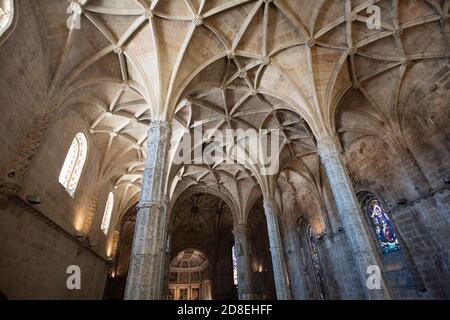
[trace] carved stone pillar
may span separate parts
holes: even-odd
[[[318,140],[318,151],[325,168],[332,191],[334,196],[339,217],[346,232],[352,252],[359,274],[361,282],[369,299],[390,299],[390,292],[382,276],[380,280],[381,285],[381,289],[369,289],[366,285],[368,275],[367,272],[369,266],[381,266],[374,251],[369,237],[363,224],[361,209],[345,166],[342,160],[337,143],[332,137],[323,137]]]
[[[303,275],[303,263],[301,256],[301,246],[298,232],[297,231],[297,226],[293,223],[287,222],[284,229],[285,231],[285,247],[287,264],[290,283],[292,295],[292,298],[296,300],[306,300],[307,298]]]
[[[252,283],[252,272],[250,247],[250,243],[248,234],[248,230],[247,226],[243,224],[238,224],[240,225],[235,226],[233,231],[235,243],[235,254],[237,262],[238,280],[238,292],[239,300],[250,300],[253,298]]]
[[[163,295],[165,256],[168,221],[165,197],[166,177],[168,166],[168,155],[170,148],[171,129],[169,123],[162,122],[151,122],[148,139],[148,150],[144,174],[141,196],[136,219],[136,224],[125,296],[126,300],[161,300]]]
[[[274,277],[276,289],[277,297],[278,300],[291,300],[291,294],[289,288],[287,276],[287,270],[283,250],[278,218],[277,212],[275,210],[273,202],[270,200],[264,199],[264,207],[267,224],[269,238],[270,248],[272,259]]]
[[[164,281],[163,284],[163,299],[164,299],[168,298],[169,290],[170,274],[171,252],[172,240],[173,234],[173,230],[169,228],[167,235],[165,249],[165,258],[163,276]],[[167,201],[167,207],[169,206]]]

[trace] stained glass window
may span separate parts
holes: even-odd
[[[106,204],[103,218],[101,228],[104,234],[107,235],[110,223],[113,207],[114,200],[114,196],[112,192],[110,192],[108,196],[107,202]]]
[[[378,242],[381,247],[384,254],[396,251],[400,249],[400,247],[396,232],[393,223],[391,222],[382,205],[377,199],[373,199],[368,202],[367,207],[367,213],[370,219],[371,223],[376,235]]]
[[[72,198],[75,198],[76,190],[86,161],[87,155],[87,149],[88,149],[86,136],[80,132],[75,137],[69,150],[67,155],[59,177],[59,182],[64,186],[66,190]]]
[[[233,275],[234,285],[238,286],[238,274],[237,261],[235,249],[235,246],[233,246],[232,249],[232,257],[233,271]]]
[[[328,292],[325,278],[320,258],[319,254],[319,250],[317,244],[317,239],[312,231],[311,226],[307,226],[307,235],[310,252],[311,256],[312,264],[313,271],[319,294],[321,299],[325,301],[328,297]]]

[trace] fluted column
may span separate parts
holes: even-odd
[[[279,300],[291,300],[291,295],[289,289],[287,278],[287,270],[283,252],[282,242],[277,213],[271,200],[265,199],[264,202],[264,207],[267,224],[272,261],[275,284],[276,288],[277,298]]]
[[[250,248],[250,244],[247,225],[243,224],[238,224],[240,225],[235,226],[233,231],[235,244],[235,253],[237,262],[238,280],[238,292],[239,300],[249,300],[253,299],[252,282],[252,272]]]
[[[318,140],[318,151],[325,168],[330,185],[334,196],[339,217],[346,232],[349,242],[357,267],[362,284],[366,292],[367,298],[372,299],[390,299],[389,289],[386,285],[383,278],[380,279],[381,285],[381,289],[369,289],[366,284],[368,275],[367,272],[369,266],[381,266],[374,251],[368,235],[363,223],[361,209],[345,166],[342,160],[337,143],[332,137],[323,137]]]
[[[165,187],[171,132],[170,125],[166,122],[151,122],[148,137],[148,151],[145,166],[141,195],[136,220],[136,224],[125,296],[126,300],[157,300],[163,297],[164,276],[165,256],[168,221],[165,197]]]

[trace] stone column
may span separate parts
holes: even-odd
[[[125,296],[126,300],[156,300],[161,299],[163,294],[165,257],[168,221],[165,197],[166,175],[169,161],[168,156],[170,148],[171,129],[168,122],[151,122],[148,137],[148,151],[145,166],[141,196],[136,217],[136,224]]]
[[[301,246],[298,232],[295,223],[288,222],[285,226],[285,243],[286,257],[292,295],[292,298],[296,300],[307,300],[306,292],[303,275],[303,262],[301,256]]]
[[[253,296],[252,287],[252,272],[250,247],[250,243],[248,235],[248,229],[246,224],[240,224],[235,226],[233,231],[235,244],[235,253],[237,262],[238,280],[238,292],[239,300],[252,300]]]
[[[324,249],[323,253],[326,260],[324,263],[328,264],[332,279],[328,283],[330,299],[357,300],[365,299],[365,291],[360,281],[359,272],[356,271],[356,265],[354,259],[352,259],[352,252],[349,246],[341,221],[339,220],[331,188],[327,179],[325,179],[325,185],[323,189],[324,208],[322,209],[327,211],[330,218],[330,232],[328,229],[323,241]]]
[[[368,289],[366,285],[368,276],[367,271],[369,266],[379,266],[381,269],[381,264],[377,258],[376,254],[373,249],[370,238],[363,223],[362,217],[362,212],[351,182],[346,168],[342,160],[338,145],[332,137],[323,137],[318,140],[318,151],[325,168],[327,175],[335,200],[339,218],[341,221],[346,232],[362,285],[364,288],[368,299],[390,299],[390,292],[382,276],[380,280],[381,284],[381,289]]]
[[[167,234],[165,250],[165,255],[163,275],[164,282],[163,283],[163,299],[167,299],[169,292],[170,273],[171,253],[171,249],[173,233],[173,230],[169,228]],[[167,205],[168,207],[168,202]]]
[[[271,200],[265,199],[264,202],[264,207],[267,224],[269,238],[270,248],[272,259],[273,271],[276,289],[277,297],[278,300],[290,300],[291,298],[287,277],[287,270],[283,252],[282,242],[277,213]]]

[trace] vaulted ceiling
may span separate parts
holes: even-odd
[[[173,124],[172,155],[176,152],[183,135],[202,125],[204,133],[232,129],[260,129],[277,130],[280,141],[280,170],[290,179],[289,171],[298,173],[315,189],[320,189],[320,166],[315,149],[315,137],[326,132],[338,132],[343,141],[350,141],[358,136],[383,131],[401,137],[402,125],[411,92],[426,81],[426,77],[419,79],[430,63],[448,64],[450,52],[449,0],[161,0],[80,0],[78,5],[72,4],[69,11],[81,17],[81,27],[70,30],[66,27],[68,16],[68,2],[56,0],[41,0],[34,3],[48,51],[49,69],[49,101],[54,101],[60,110],[74,109],[84,116],[99,147],[103,152],[102,177],[113,181],[130,205],[138,200],[145,158],[148,124],[153,120],[167,120]],[[202,188],[223,193],[232,201],[239,217],[244,220],[252,204],[247,202],[274,188],[279,176],[261,176],[259,170],[240,163],[231,165],[223,163],[172,166],[167,188],[175,199],[188,188]],[[382,22],[380,31],[367,28],[367,8],[374,4],[380,7]],[[208,144],[211,137],[205,134],[203,143]]]

